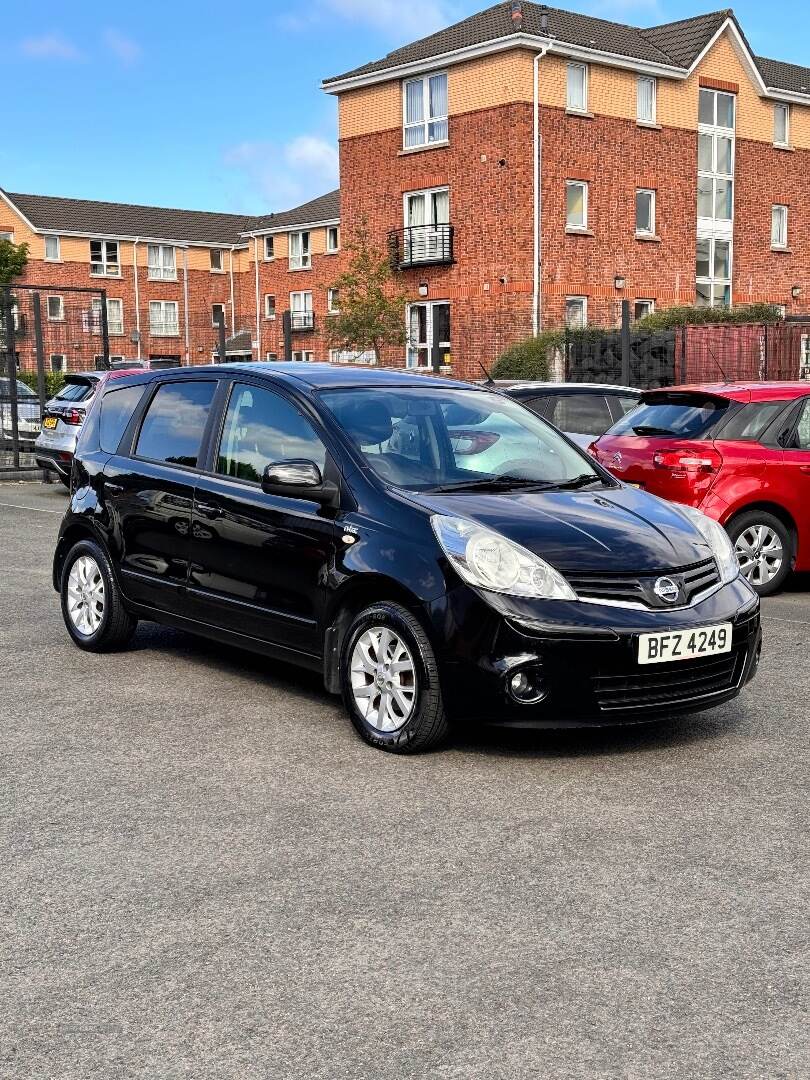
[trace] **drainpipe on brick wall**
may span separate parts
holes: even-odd
[[[140,237],[136,237],[133,246],[134,282],[135,314],[135,327],[137,335],[137,359],[141,360],[141,345],[140,322],[138,269],[137,258],[137,247],[140,241]]]
[[[184,263],[184,321],[185,343],[185,366],[188,366],[190,362],[190,346],[189,323],[188,298],[188,271],[187,248],[183,249]]]
[[[253,233],[254,246],[255,278],[256,327],[257,360],[261,360],[261,324],[260,301],[260,284],[259,271],[258,248],[258,237]]]
[[[533,280],[532,325],[533,335],[537,336],[541,325],[540,272],[542,250],[541,245],[541,144],[539,114],[539,62],[546,55],[550,42],[533,58]]]
[[[234,246],[231,246],[230,251],[229,265],[230,275],[230,295],[231,317],[231,331],[232,335],[236,335],[235,314],[234,291],[234,283],[233,260]]]

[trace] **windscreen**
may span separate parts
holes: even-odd
[[[18,400],[36,398],[37,395],[23,382],[17,380],[16,384],[16,388]],[[0,378],[0,400],[10,401],[11,387],[10,382],[8,378]]]
[[[606,483],[587,458],[542,420],[513,400],[497,393],[432,387],[385,389],[362,388],[323,392],[322,399],[352,442],[362,453],[368,465],[382,480],[413,491],[454,491],[516,488],[574,487]]]
[[[628,413],[609,429],[607,435],[632,435],[674,437],[690,439],[698,439],[708,435],[715,424],[723,417],[731,402],[726,399],[691,393],[657,394],[641,401],[637,408]]]
[[[60,391],[56,394],[56,400],[63,401],[79,402],[85,400],[91,396],[94,390],[94,383],[89,380],[69,380]]]

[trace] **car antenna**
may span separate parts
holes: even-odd
[[[495,385],[495,382],[492,377],[490,373],[480,360],[476,361],[486,377],[486,385]]]

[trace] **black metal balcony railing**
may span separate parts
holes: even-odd
[[[291,311],[290,315],[292,331],[310,331],[314,330],[314,313],[311,311]]]
[[[454,262],[453,247],[454,227],[449,224],[411,226],[389,232],[388,241],[391,264],[394,269],[402,269],[417,266],[449,264]]]

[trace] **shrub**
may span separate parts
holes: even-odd
[[[45,372],[46,399],[55,396],[61,390],[65,383],[65,377],[63,373],[59,372]],[[38,377],[37,372],[19,372],[18,379],[29,387],[36,393],[38,393]]]
[[[678,306],[661,309],[646,316],[636,322],[633,329],[644,331],[662,331],[690,325],[769,323],[780,321],[783,317],[775,305],[761,304],[751,304],[732,307]]]
[[[550,370],[549,356],[552,350],[562,344],[563,336],[562,332],[548,331],[534,337],[530,337],[507,348],[497,359],[491,371],[492,378],[509,379],[519,379],[543,381],[548,379]]]

